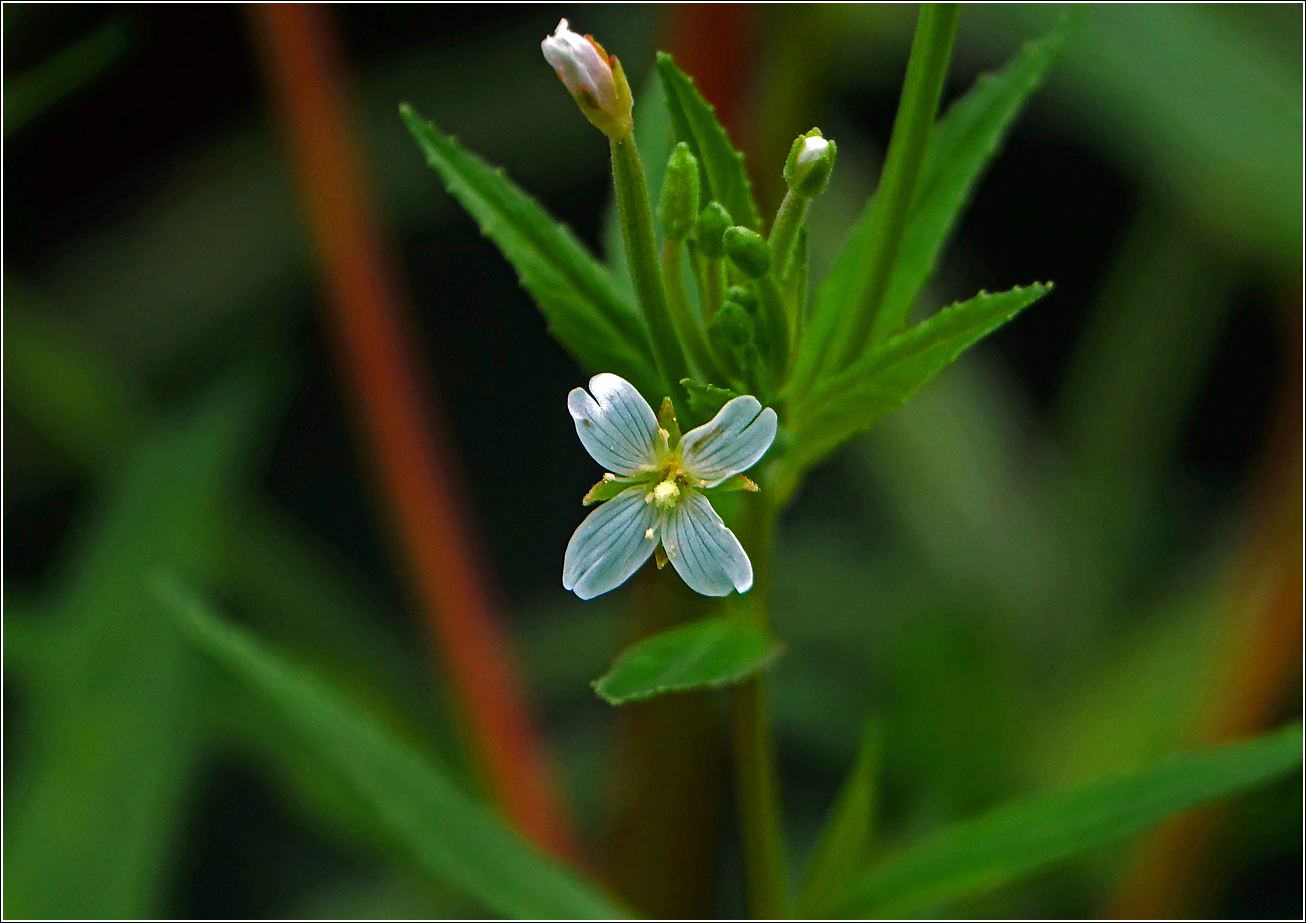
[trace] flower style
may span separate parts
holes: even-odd
[[[771,446],[777,431],[777,414],[750,395],[730,399],[711,421],[676,439],[667,406],[664,410],[665,427],[638,391],[628,381],[608,372],[591,378],[590,392],[576,387],[567,398],[579,438],[592,457],[609,471],[587,496],[586,503],[607,500],[576,529],[565,552],[562,586],[586,600],[610,591],[625,582],[661,545],[666,558],[690,588],[709,597],[749,591],[753,582],[752,564],[735,534],[727,528],[702,491],[714,488],[758,489],[741,474],[759,461]]]
[[[615,142],[628,136],[633,127],[632,114],[633,99],[623,71],[615,56],[609,56],[599,43],[589,35],[582,36],[570,30],[568,22],[564,17],[559,23],[553,35],[547,37],[540,43],[544,55],[588,119]]]

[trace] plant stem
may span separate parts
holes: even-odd
[[[669,310],[660,267],[645,174],[632,132],[624,140],[611,142],[614,181],[622,234],[635,290],[649,327],[655,357],[668,396],[678,396],[680,392],[675,387],[682,378],[689,377],[689,368]]]
[[[866,269],[862,277],[861,297],[853,301],[852,328],[836,348],[840,349],[840,365],[845,366],[862,354],[869,344],[881,341],[896,331],[904,318],[881,316],[880,308],[893,270],[934,121],[956,31],[960,4],[926,4],[922,5],[900,101],[882,177],[875,199]]]
[[[790,342],[792,327],[785,304],[783,295],[775,278],[773,269],[756,280],[756,288],[762,320],[766,327],[770,345],[769,359],[775,390],[782,389],[789,372],[790,356]]]
[[[696,279],[699,285],[701,312],[704,324],[709,324],[724,301],[726,277],[723,259],[709,259],[700,253],[695,256]]]
[[[705,382],[724,385],[724,379],[699,322],[693,315],[688,304],[681,273],[681,254],[684,246],[683,240],[668,238],[663,242],[661,264],[670,313],[680,339]]]
[[[777,279],[785,280],[792,250],[800,229],[805,219],[808,205],[810,200],[797,195],[791,189],[785,196],[779,209],[768,240],[771,250],[773,271]]]
[[[780,815],[773,740],[771,732],[764,680],[759,674],[735,686],[731,693],[732,741],[736,775],[738,806],[744,852],[748,902],[751,915],[759,919],[779,919],[789,916],[786,862]],[[774,508],[767,497],[758,495],[745,505],[745,531],[755,568],[755,586],[747,598],[750,616],[763,626],[767,621],[766,593],[769,588],[770,550]]]

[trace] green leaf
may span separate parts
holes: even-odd
[[[1302,726],[1297,725],[1252,741],[1174,758],[1153,770],[1115,777],[1063,791],[1033,796],[1002,806],[984,816],[953,826],[877,867],[851,889],[839,903],[839,913],[849,916],[898,916],[928,905],[1000,886],[1063,859],[1137,833],[1184,809],[1244,791],[1287,773],[1302,763]]]
[[[441,176],[448,188],[517,270],[522,286],[532,293],[553,334],[590,372],[612,371],[631,381],[644,394],[658,393],[659,386],[643,321],[619,290],[609,273],[564,226],[554,222],[537,202],[517,188],[502,172],[493,169],[420,117],[406,104],[399,111],[430,165]]]
[[[801,472],[884,414],[899,406],[912,394],[965,350],[1051,290],[1051,284],[1036,284],[997,294],[981,293],[970,300],[946,308],[891,340],[793,405],[790,420],[794,443],[784,462],[780,482],[783,494],[792,488]]]
[[[761,222],[748,177],[743,155],[733,147],[725,130],[716,118],[715,110],[699,93],[692,79],[677,67],[670,55],[660,52],[657,57],[657,67],[662,80],[676,141],[687,143],[702,165],[704,178],[703,201],[715,200],[725,207],[735,222],[756,231],[761,231]]]
[[[992,161],[1028,98],[1038,89],[1070,32],[1082,20],[1082,8],[1073,8],[1048,35],[1029,42],[997,73],[980,75],[972,89],[948,110],[935,126],[914,195],[907,231],[901,244],[881,313],[891,329],[902,327],[920,290],[935,270],[939,255],[985,167]]]
[[[33,68],[7,80],[4,92],[3,135],[8,137],[48,109],[94,80],[122,58],[132,44],[132,33],[125,23],[111,22],[74,42]]]
[[[1079,16],[1072,11],[1044,38],[1030,42],[995,75],[982,75],[966,96],[954,104],[934,126],[913,196],[906,227],[889,280],[876,330],[892,318],[891,330],[903,323],[918,293],[933,272],[944,244],[982,172],[998,151],[1003,139],[1027,100],[1038,87]],[[797,394],[811,386],[834,361],[830,345],[836,331],[863,296],[870,267],[866,257],[874,236],[874,197],[868,201],[818,291],[810,316],[810,329],[797,360],[793,389]]]
[[[618,705],[670,692],[729,685],[769,666],[780,653],[782,646],[766,629],[740,616],[719,616],[656,635],[630,647],[618,657],[609,672],[593,684],[597,693],[611,704]]]
[[[174,581],[160,581],[159,594],[189,640],[260,693],[308,743],[337,765],[400,843],[433,878],[460,887],[502,915],[529,918],[609,918],[626,916],[622,910],[592,885],[535,851],[483,808],[452,785],[438,771],[318,677],[272,653],[251,636],[215,616],[206,606]]]
[[[714,385],[701,383],[693,379],[685,378],[680,382],[687,392],[690,405],[694,413],[705,419],[710,419],[730,400],[739,395],[733,390],[718,387]]]
[[[800,901],[799,916],[808,919],[827,919],[831,900],[845,890],[865,861],[874,827],[875,801],[882,748],[881,731],[877,723],[867,723],[857,760],[824,826],[810,862]]]

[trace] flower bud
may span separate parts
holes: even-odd
[[[699,164],[686,143],[680,142],[673,150],[666,169],[659,204],[659,216],[665,237],[672,240],[684,240],[693,228],[698,210],[699,188]]]
[[[723,236],[724,247],[727,255],[735,266],[749,279],[758,279],[769,271],[771,264],[770,250],[765,239],[755,232],[741,226],[727,228]]]
[[[744,286],[732,286],[726,291],[724,302],[733,303],[741,307],[750,315],[756,315],[759,308],[758,298],[751,288]]]
[[[754,339],[754,322],[748,311],[735,301],[726,301],[710,323],[708,330],[710,339],[719,353],[728,354],[730,350],[746,348]]]
[[[804,135],[800,135],[792,145],[784,169],[784,178],[790,189],[798,196],[808,199],[813,198],[823,192],[830,176],[837,153],[837,147],[834,142],[824,138],[818,129],[814,128]]]
[[[544,55],[588,119],[613,141],[620,141],[629,135],[633,127],[632,110],[633,101],[628,83],[616,57],[608,55],[601,45],[589,35],[580,36],[570,30],[566,19],[561,19],[554,34],[542,40],[541,47]]]
[[[726,229],[732,225],[732,220],[727,210],[719,202],[711,201],[703,209],[696,220],[694,229],[695,241],[699,252],[707,259],[718,260],[724,256],[723,236]]]

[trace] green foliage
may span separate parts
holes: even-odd
[[[1053,863],[1142,831],[1179,811],[1255,787],[1301,765],[1303,740],[1300,724],[1249,742],[1174,758],[1154,769],[1095,782],[1064,791],[1039,795],[1002,806],[984,816],[954,826],[876,867],[839,902],[838,910],[845,916],[894,916],[1010,882]]]
[[[157,914],[196,743],[194,716],[196,684],[187,649],[155,611],[145,581],[159,567],[204,578],[216,569],[222,499],[245,446],[256,393],[247,379],[228,386],[186,418],[161,426],[127,451],[56,603],[37,621],[19,626],[29,660],[19,665],[33,704],[26,754],[7,784],[6,839],[11,845],[4,864],[4,909],[7,916],[37,918],[147,917]],[[6,630],[16,626],[14,614],[6,613]]]
[[[516,269],[522,284],[533,296],[546,318],[553,334],[590,372],[612,371],[628,379],[645,395],[659,391],[648,339],[637,313],[623,298],[607,270],[587,252],[566,227],[551,220],[537,202],[519,190],[502,172],[491,168],[404,105],[400,112],[430,165]]]
[[[699,416],[705,419],[710,419],[730,400],[740,395],[732,390],[698,382],[692,379],[685,379],[680,382],[687,392],[691,408]]]
[[[647,638],[624,651],[605,675],[593,684],[599,695],[611,704],[618,705],[666,693],[708,687],[731,685],[769,666],[780,653],[783,646],[766,629],[741,616],[717,616]]]
[[[170,579],[160,584],[160,598],[192,643],[260,693],[298,735],[339,768],[414,861],[436,880],[456,885],[503,915],[530,918],[620,918],[626,914],[601,892],[535,851],[449,782],[441,773],[322,680],[270,651],[246,633],[220,620],[197,598]]]
[[[877,329],[893,331],[903,323],[923,284],[927,281],[968,197],[1028,98],[1036,90],[1078,17],[1069,14],[1046,37],[1030,42],[996,74],[980,76],[975,86],[934,125],[915,188],[905,228],[887,283]],[[819,375],[835,370],[839,361],[831,345],[848,331],[854,306],[860,307],[873,283],[870,274],[876,267],[866,256],[875,245],[877,196],[869,201],[821,285],[812,308],[808,335],[796,360],[795,389],[807,389]]]
[[[703,199],[719,202],[737,223],[755,231],[761,230],[761,222],[742,154],[734,149],[725,130],[716,118],[714,109],[697,90],[692,79],[677,67],[669,54],[658,53],[657,64],[677,141],[687,143],[702,165],[704,178]]]
[[[961,352],[1003,324],[1051,290],[1051,285],[1036,284],[993,295],[983,293],[965,302],[947,308],[884,344],[847,370],[817,387],[811,395],[791,404],[790,424],[794,434],[793,448],[785,460],[786,469],[781,481],[787,492],[801,472],[844,441],[902,403],[923,384],[956,359]]]
[[[71,44],[29,71],[5,81],[3,134],[7,138],[63,99],[94,80],[122,58],[131,47],[132,37],[127,26],[119,22],[110,22]]]
[[[807,871],[799,904],[799,917],[811,919],[826,919],[835,896],[842,893],[864,865],[873,835],[883,741],[879,723],[869,723],[864,732],[858,758],[824,824]]]

